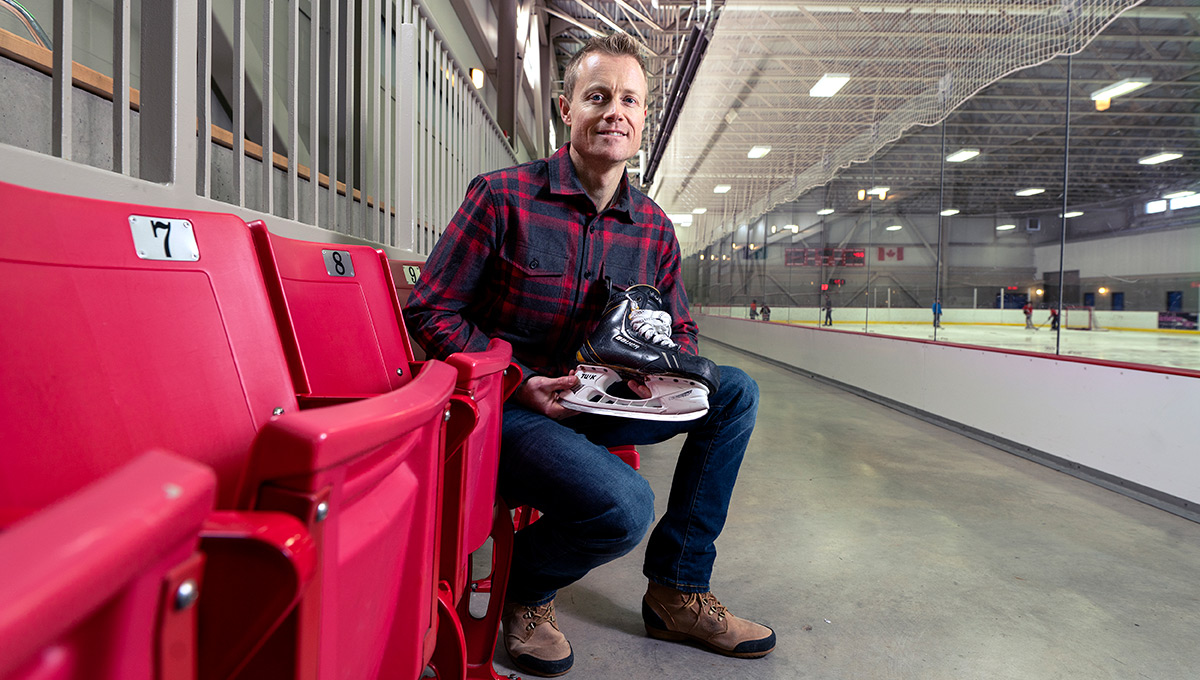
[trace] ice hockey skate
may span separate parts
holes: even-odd
[[[588,413],[654,420],[683,421],[699,418],[708,411],[708,396],[719,387],[719,370],[713,362],[702,357],[682,353],[671,337],[671,317],[663,310],[660,294],[652,285],[638,284],[623,290],[613,290],[599,324],[577,353],[579,385],[559,399],[566,408]],[[625,384],[626,379],[640,379],[649,389],[652,396],[644,399],[633,393]]]

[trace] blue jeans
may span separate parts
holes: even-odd
[[[532,606],[552,601],[558,589],[575,582],[592,569],[634,550],[653,521],[654,495],[646,479],[609,451],[607,446],[654,444],[687,432],[677,463],[665,513],[649,539],[643,572],[651,581],[687,592],[707,592],[716,553],[714,543],[724,526],[735,480],[757,417],[758,386],[745,372],[733,367],[721,366],[719,390],[709,396],[710,409],[704,417],[680,423],[583,414],[557,422],[509,401],[504,410],[498,492],[511,504],[533,506],[544,516],[516,535],[506,600]]]

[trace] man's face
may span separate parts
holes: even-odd
[[[559,99],[561,117],[571,129],[570,136],[572,151],[586,162],[603,166],[622,163],[636,155],[640,147],[647,109],[647,82],[637,60],[629,56],[616,56],[603,53],[593,53],[584,58],[578,65],[578,75],[571,100],[561,95]]]

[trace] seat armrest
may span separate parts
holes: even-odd
[[[425,424],[432,418],[444,418],[456,376],[454,369],[441,361],[427,361],[410,383],[396,390],[364,400],[277,416],[262,429],[254,443],[248,476],[251,483],[243,485],[242,507],[251,507],[257,491],[256,484],[264,480],[301,475],[347,463]]]
[[[155,451],[143,455],[78,492],[22,520],[0,533],[0,671],[1,678],[27,662],[42,648],[57,641],[123,592],[130,609],[158,611],[160,585],[172,563],[183,562],[194,554],[202,522],[214,504],[216,479],[208,467],[169,453]],[[139,615],[135,612],[112,612],[105,625],[116,628]],[[153,581],[152,596],[134,584]]]
[[[495,338],[490,340],[487,349],[481,352],[457,352],[446,358],[446,362],[456,369],[458,373],[458,387],[463,388],[471,381],[502,371],[506,370],[510,367],[512,356],[512,349],[510,344],[503,340]]]

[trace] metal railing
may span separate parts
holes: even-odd
[[[0,144],[0,180],[66,193],[195,209],[235,212],[247,219],[264,219],[276,232],[317,240],[361,240],[419,256],[427,254],[455,210],[472,176],[514,163],[514,153],[463,68],[448,51],[427,12],[412,0],[334,0],[330,3],[268,0],[252,6],[263,15],[247,21],[247,0],[232,0],[232,15],[211,0],[143,0],[140,35],[131,34],[130,0],[114,2],[112,77],[75,63],[72,57],[73,2],[55,0],[51,51],[5,34],[0,50],[14,68],[33,68],[50,76],[51,94],[43,104],[51,127],[48,146]],[[140,90],[131,89],[132,53],[140,45]]]

